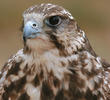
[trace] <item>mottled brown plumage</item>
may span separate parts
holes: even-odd
[[[101,57],[97,56],[91,47],[87,38],[84,32],[78,26],[76,21],[68,11],[61,7],[56,5],[50,4],[40,4],[42,5],[37,5],[30,8],[26,10],[23,14],[23,30],[24,48],[20,50],[12,57],[8,61],[4,66],[1,71],[0,76],[0,100],[110,100],[110,65],[104,60]],[[36,29],[40,29],[36,37]],[[30,29],[30,24],[32,26]]]

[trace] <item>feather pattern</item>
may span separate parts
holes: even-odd
[[[38,24],[42,31],[38,37],[26,39],[24,42],[24,48],[18,51],[15,55],[11,57],[1,70],[0,75],[0,100],[110,100],[110,64],[100,57],[96,55],[89,42],[87,38],[85,33],[78,27],[77,23],[70,13],[62,7],[56,5],[50,4],[40,4],[42,5],[37,5],[30,8],[26,10],[23,14],[24,21],[23,28],[28,21],[34,21]],[[44,23],[46,19],[56,15],[62,17],[61,22],[59,26],[55,27],[50,27]]]

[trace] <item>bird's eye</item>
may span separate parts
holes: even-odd
[[[61,17],[59,16],[51,16],[53,17],[48,17],[50,18],[46,19],[46,24],[50,26],[54,26],[52,27],[59,25],[61,22]]]

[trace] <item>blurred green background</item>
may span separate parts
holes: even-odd
[[[0,0],[0,66],[2,66],[12,54],[16,53],[18,49],[22,48],[23,47],[22,42],[22,34],[19,29],[22,21],[22,14],[24,10],[33,5],[39,4],[42,3],[48,3],[46,2],[57,4],[62,6],[69,10],[76,19],[79,25],[86,33],[90,41],[92,46],[98,55],[105,58],[106,59],[110,62],[110,0]]]

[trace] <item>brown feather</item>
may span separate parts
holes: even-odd
[[[101,58],[95,53],[90,44],[84,32],[78,27],[77,23],[70,13],[66,10],[63,7],[51,4],[42,4],[40,5],[33,6],[26,10],[23,14],[24,21],[23,26],[29,21],[34,20],[32,21],[38,22],[42,29],[42,31],[39,36],[33,39],[31,38],[24,41],[24,48],[17,53],[12,57],[7,62],[2,69],[0,75],[0,100],[110,100],[110,64]],[[61,17],[61,24],[56,27],[49,27],[45,22],[46,19],[52,16],[56,16],[56,15]]]

